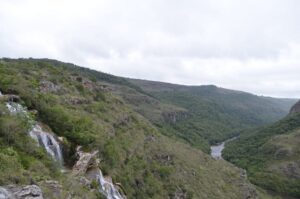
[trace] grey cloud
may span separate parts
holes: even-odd
[[[58,0],[47,0],[43,1],[35,0],[2,0],[0,4],[0,57],[47,57],[75,63],[106,72],[118,75],[187,84],[216,84],[220,86],[249,91],[259,94],[290,97],[300,97],[299,89],[300,84],[295,74],[299,74],[300,54],[300,14],[297,9],[300,5],[299,0],[247,0],[243,1],[233,0],[216,1],[194,0],[183,1],[177,0],[148,0],[144,1],[132,0],[127,1],[117,0],[88,0],[84,1]]]

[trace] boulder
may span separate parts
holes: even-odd
[[[49,192],[51,192],[51,196],[54,198],[60,198],[61,194],[62,196],[63,189],[62,185],[57,181],[53,180],[46,180],[41,183],[42,187],[48,188]]]
[[[74,166],[73,165],[72,173],[75,175],[84,175],[87,171],[89,169],[94,168],[98,168],[100,162],[98,158],[97,160],[98,151],[95,151],[90,153],[81,151],[81,147],[77,147],[76,151],[77,150],[76,154],[78,158],[78,159]]]
[[[46,80],[40,82],[39,90],[42,92],[57,92],[60,88],[60,86],[56,85],[53,83],[49,81],[44,81]]]
[[[40,187],[36,185],[19,186],[13,185],[9,185],[5,187],[0,187],[0,199],[43,199],[43,196],[42,191]]]
[[[86,104],[90,103],[90,101],[84,98],[81,98],[73,97],[68,100],[70,104],[75,105],[79,105]]]
[[[7,101],[12,102],[20,102],[21,101],[19,96],[15,95],[4,95],[7,97]]]
[[[178,186],[175,192],[173,197],[171,198],[174,199],[184,199],[188,198],[187,192],[183,190],[179,187]]]
[[[148,135],[147,137],[146,135],[145,142],[154,142],[156,139],[154,135]]]
[[[94,184],[93,182],[97,182],[98,186],[96,189],[98,190],[109,198],[115,198],[126,199],[125,195],[119,192],[121,190],[118,188],[122,187],[120,183],[117,183],[120,185],[115,186],[112,181],[112,178],[108,176],[104,177],[100,169],[99,168],[100,161],[97,157],[98,155],[98,151],[88,152],[84,152],[82,151],[80,145],[76,150],[76,154],[78,158],[78,159],[74,166],[73,167],[72,171],[73,175],[79,177],[80,184],[81,184],[92,189],[95,189]]]

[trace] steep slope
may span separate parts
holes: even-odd
[[[257,198],[256,189],[249,183],[241,170],[223,161],[215,161],[206,154],[193,148],[188,145],[165,136],[149,120],[137,113],[132,104],[128,104],[121,94],[117,94],[120,88],[137,92],[145,96],[152,97],[124,79],[80,68],[73,65],[51,60],[19,59],[20,60],[2,59],[0,63],[0,90],[4,94],[14,94],[19,97],[19,103],[28,108],[33,117],[62,140],[66,173],[61,173],[59,165],[55,164],[43,149],[39,147],[27,136],[28,128],[27,124],[20,115],[10,115],[5,106],[5,99],[1,96],[0,115],[0,177],[0,186],[6,186],[10,184],[23,185],[34,183],[42,187],[45,198],[66,198],[70,196],[74,198],[90,198],[103,197],[95,191],[95,181],[88,185],[81,178],[77,179],[68,172],[76,161],[75,154],[77,146],[81,145],[83,150],[87,152],[95,150],[99,151],[100,167],[104,174],[111,176],[113,181],[121,188],[128,198],[179,198],[183,199],[192,198],[222,198]],[[63,188],[62,194],[55,195],[45,184],[56,180]],[[164,110],[174,110],[184,113],[184,109],[168,105],[158,104]]]
[[[298,101],[291,109],[290,113],[292,114],[295,113],[299,113],[300,111],[300,101]]]
[[[268,124],[278,120],[286,115],[291,107],[297,100],[291,99],[278,99],[266,97],[261,97],[243,92],[230,90],[216,87],[217,86],[185,86],[165,83],[133,79],[129,79],[130,82],[140,87],[160,101],[184,108],[188,111],[188,117],[173,124],[168,130],[173,129],[170,131],[179,137],[183,138],[195,146],[197,146],[202,137],[203,138],[213,144],[224,140],[235,135],[239,134],[242,129],[255,127]]]
[[[249,132],[238,139],[228,144],[224,151],[224,157],[229,161],[243,168],[247,169],[250,179],[254,183],[266,189],[285,195],[293,196],[299,198],[300,196],[300,152],[299,148],[300,142],[300,113],[296,111],[297,104],[292,109],[291,114],[282,120],[268,127]]]

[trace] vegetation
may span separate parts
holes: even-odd
[[[162,123],[160,127],[152,124],[152,120],[140,114],[137,110],[146,110],[143,105],[153,103],[157,109],[153,109],[148,116],[154,116],[153,120],[167,112],[169,116],[178,111],[185,117],[187,109],[161,102],[125,79],[81,68],[73,65],[51,60],[19,59],[1,59],[0,64],[0,90],[5,94],[17,94],[28,109],[37,111],[35,117],[57,135],[63,137],[65,141],[64,150],[67,168],[74,164],[74,148],[81,144],[86,151],[98,149],[101,160],[101,168],[104,174],[112,176],[114,181],[121,184],[128,198],[175,198],[182,195],[186,198],[240,198],[256,191],[241,174],[241,170],[223,161],[215,161],[206,154],[180,141],[166,136],[169,129],[175,128],[170,124]],[[57,172],[59,168],[50,160],[45,151],[38,147],[27,135],[28,125],[19,115],[11,116],[7,111],[4,102],[0,100],[0,158],[1,162],[0,169],[1,185],[13,183],[28,184],[32,180],[43,187],[47,196],[51,199],[51,191],[42,185],[46,179],[56,179],[63,185],[63,190],[74,190],[74,194],[78,197],[89,193],[91,198],[101,197],[81,186],[70,175]],[[133,95],[124,96],[128,91],[137,96],[150,101],[139,103],[135,106],[129,100]]]
[[[243,168],[247,169],[251,182],[264,188],[285,195],[300,197],[300,152],[299,148],[300,140],[300,114],[291,114],[282,120],[268,127],[258,129],[243,135],[238,139],[227,144],[224,153],[225,159]]]
[[[256,96],[248,93],[220,88],[211,85],[207,86],[186,86],[157,82],[130,79],[131,82],[139,86],[160,101],[166,103],[179,107],[188,111],[187,117],[181,118],[179,117],[177,122],[167,126],[171,127],[164,131],[168,135],[174,135],[207,152],[209,151],[209,144],[215,144],[244,132],[244,129],[266,125],[276,121],[284,117],[288,112],[290,108],[296,101],[292,99],[279,99]],[[165,128],[166,124],[161,122],[163,120],[159,120],[160,122],[155,122],[158,126],[162,126]]]

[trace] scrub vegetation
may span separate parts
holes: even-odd
[[[239,199],[246,196],[254,199],[257,194],[256,188],[249,183],[241,170],[223,161],[216,161],[207,154],[201,151],[209,152],[209,144],[230,136],[243,127],[267,123],[272,121],[284,114],[284,110],[278,109],[278,113],[267,120],[264,116],[253,115],[240,126],[230,120],[247,113],[234,114],[234,107],[229,113],[223,106],[207,99],[200,100],[190,95],[191,101],[187,102],[183,93],[178,93],[172,97],[150,92],[139,85],[127,79],[121,78],[53,60],[43,59],[0,59],[0,90],[4,95],[13,94],[20,97],[20,103],[26,107],[35,119],[63,140],[63,149],[66,170],[70,169],[74,163],[75,148],[80,145],[87,151],[99,150],[100,164],[102,170],[105,175],[112,176],[113,180],[121,185],[128,198],[213,198],[235,198]],[[69,173],[61,173],[59,166],[55,164],[45,151],[34,142],[27,134],[30,127],[22,115],[13,115],[9,114],[5,105],[6,99],[2,95],[0,102],[0,185],[17,184],[39,184],[43,189],[47,197],[52,199],[51,192],[42,184],[46,180],[56,180],[60,183],[67,195],[68,190],[74,190],[74,198],[81,198],[86,197],[95,198],[100,196],[77,183]],[[208,92],[210,88],[215,91],[215,87],[205,87]],[[224,126],[226,122],[230,122],[228,126]],[[221,136],[222,131],[228,132]],[[229,129],[235,130],[229,134]],[[196,118],[204,118],[200,121]],[[240,122],[246,120],[242,118]]]

